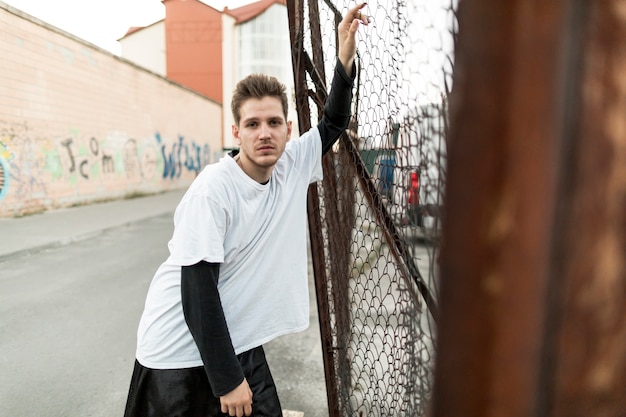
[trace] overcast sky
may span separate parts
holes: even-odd
[[[3,2],[35,17],[111,52],[120,55],[120,48],[117,40],[123,36],[131,26],[145,26],[164,18],[165,8],[160,0],[2,0]],[[233,8],[254,2],[254,0],[200,0],[221,11],[226,6]]]

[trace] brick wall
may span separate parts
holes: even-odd
[[[222,153],[221,106],[209,99],[44,23],[0,2],[0,217],[20,215],[67,206],[186,187],[206,164],[215,161]]]

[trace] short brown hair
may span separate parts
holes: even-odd
[[[251,74],[238,82],[233,93],[231,104],[231,110],[236,125],[238,126],[241,118],[240,109],[244,102],[251,98],[261,99],[265,97],[277,97],[281,102],[285,119],[287,121],[288,107],[288,102],[285,85],[280,82],[274,77],[262,74]]]

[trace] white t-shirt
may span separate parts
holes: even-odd
[[[260,184],[247,176],[230,156],[223,157],[218,163],[207,166],[193,182],[177,207],[174,218],[175,227],[172,239],[168,244],[170,256],[157,270],[150,286],[138,331],[137,359],[144,366],[155,369],[169,369],[202,366],[202,360],[184,319],[181,301],[181,266],[195,264],[202,260],[221,264],[218,287],[227,324],[236,354],[252,349],[282,335],[304,330],[309,326],[308,275],[306,232],[306,202],[308,185],[322,178],[322,149],[319,131],[314,128],[302,136],[287,143],[285,151],[277,163],[268,183]]]

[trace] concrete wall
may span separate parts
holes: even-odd
[[[186,187],[206,164],[215,161],[222,153],[221,106],[211,100],[42,22],[0,2],[0,127],[0,217],[19,215],[77,204]]]

